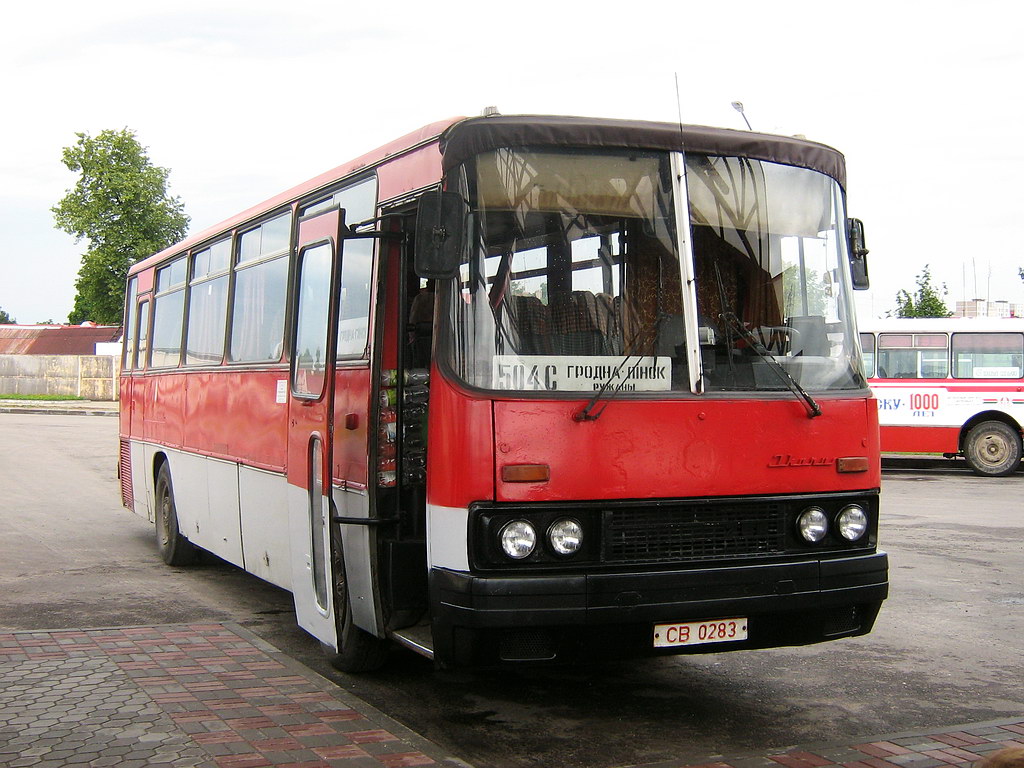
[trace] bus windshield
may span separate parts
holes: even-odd
[[[856,346],[850,306],[842,193],[837,182],[815,171],[742,158],[691,154],[685,155],[685,187],[674,177],[669,153],[499,149],[466,161],[448,186],[459,186],[472,208],[470,244],[459,276],[445,291],[443,332],[448,339],[448,363],[463,381],[480,389],[555,392],[693,393],[719,391],[784,391],[796,383],[813,391],[866,387]],[[676,220],[676,196],[687,201],[683,238]]]

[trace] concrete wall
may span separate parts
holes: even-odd
[[[0,399],[5,394],[71,395],[90,400],[115,401],[118,396],[117,380],[119,373],[119,357],[104,355],[0,355]]]

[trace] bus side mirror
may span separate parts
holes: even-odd
[[[419,277],[429,279],[446,279],[456,275],[462,259],[468,209],[459,193],[438,191],[434,193],[426,193],[420,198],[415,241],[415,271]]]
[[[862,221],[858,219],[848,219],[848,234],[852,282],[855,290],[867,290],[870,286],[866,256],[869,251],[865,245],[864,226]]]

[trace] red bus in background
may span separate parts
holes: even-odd
[[[1002,477],[1018,470],[1022,453],[1022,426],[1024,422],[1024,320],[1007,318],[929,318],[871,321],[860,335],[870,384],[878,400],[882,451],[892,452],[935,453],[951,458],[962,456],[977,475]]]
[[[189,564],[201,548],[293,593],[298,623],[322,642],[337,667],[352,671],[376,667],[395,642],[450,666],[719,651],[811,643],[868,633],[887,592],[887,557],[877,549],[880,474],[876,408],[864,376],[850,291],[866,284],[862,226],[845,215],[844,160],[836,150],[806,140],[694,126],[565,117],[492,116],[435,123],[338,168],[137,264],[129,273],[121,399],[121,482],[125,505],[155,522],[159,549],[168,564]]]

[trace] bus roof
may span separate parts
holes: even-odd
[[[406,151],[437,140],[445,128],[462,119],[458,117],[432,123],[283,192],[224,221],[209,227],[139,262],[130,269],[129,274],[134,274],[215,236],[230,230],[299,198],[312,193],[364,168],[371,167]]]
[[[575,146],[676,151],[684,150],[717,155],[734,155],[811,169],[826,174],[845,187],[845,159],[839,151],[825,145],[799,138],[711,127],[642,121],[556,116],[519,115],[511,116],[496,115],[463,120],[450,126],[442,137],[443,166],[446,171],[476,154],[502,147]]]

